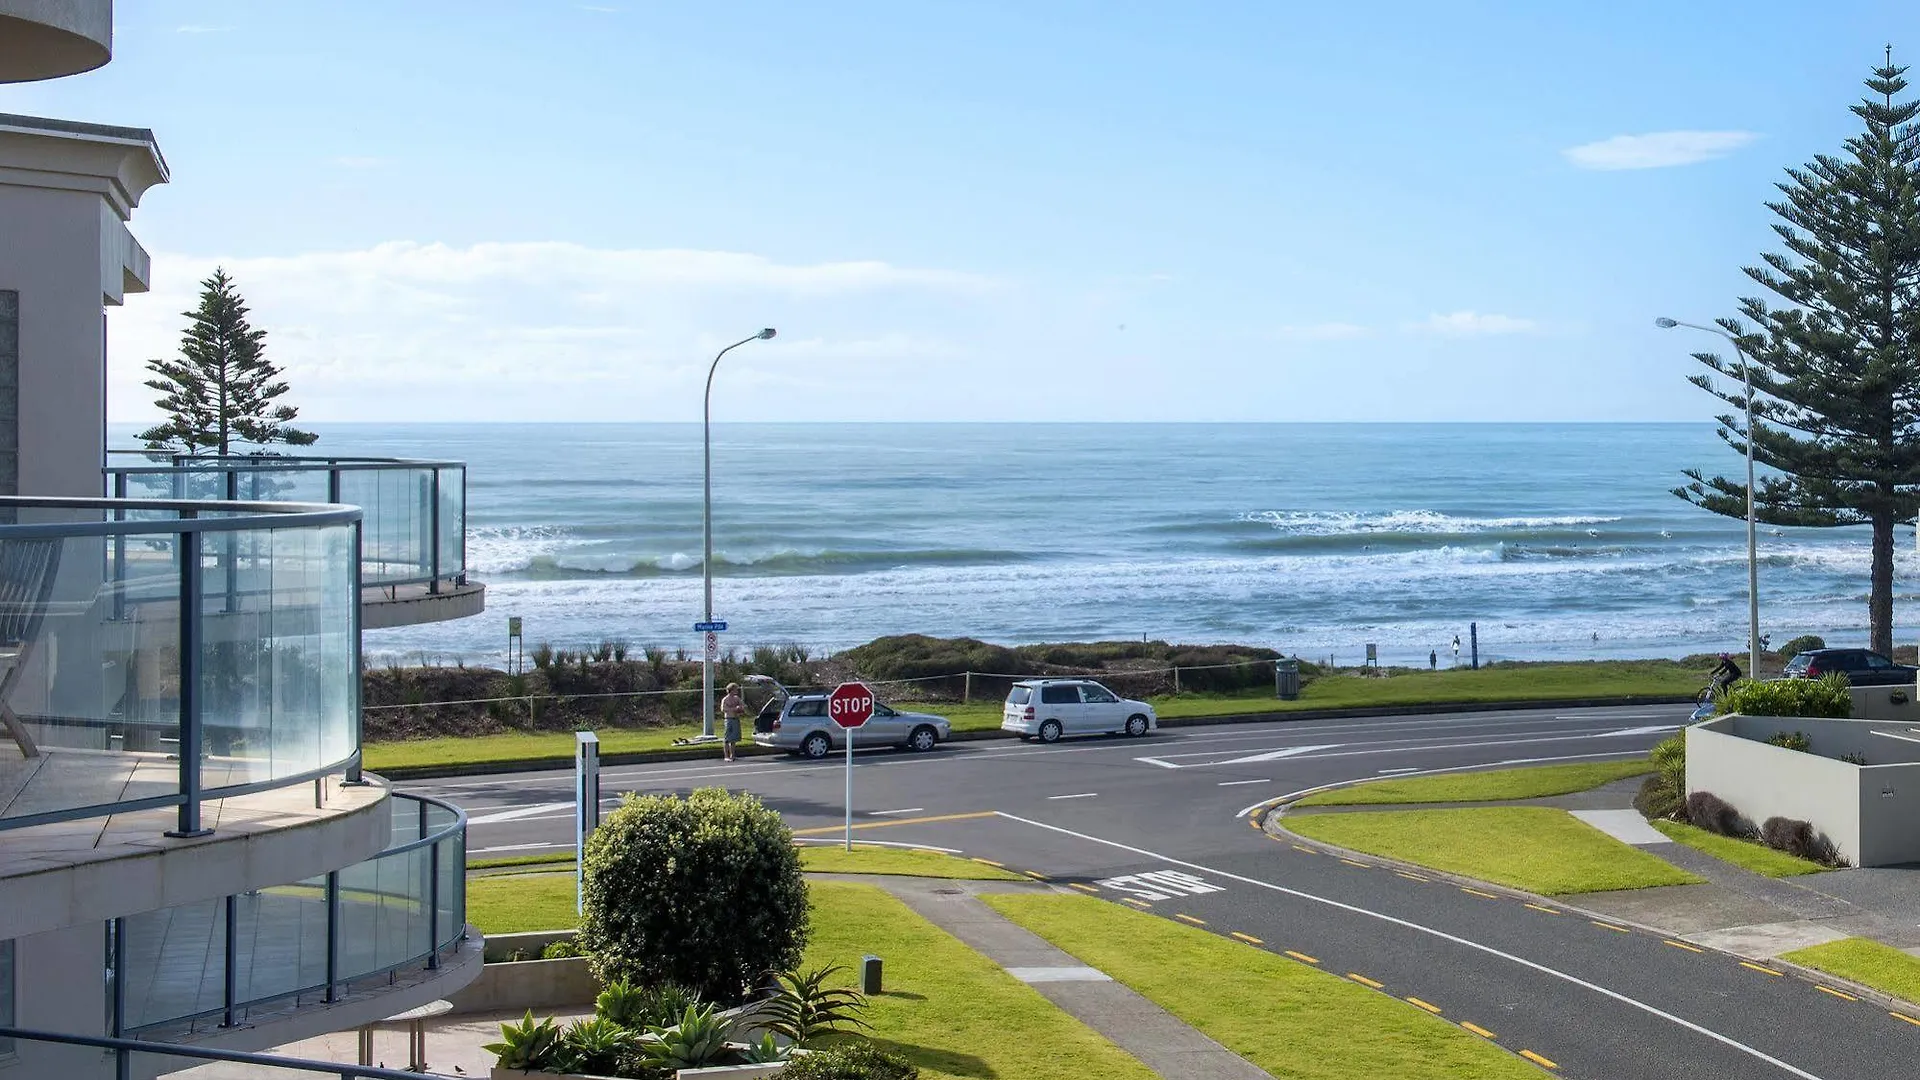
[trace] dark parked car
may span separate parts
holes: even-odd
[[[1788,662],[1783,673],[1787,678],[1815,678],[1836,673],[1846,676],[1851,684],[1857,686],[1914,684],[1917,668],[1895,663],[1878,653],[1863,649],[1830,648],[1799,653]]]

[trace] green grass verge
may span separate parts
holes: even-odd
[[[548,874],[520,874],[472,879],[467,882],[467,921],[488,935],[574,928],[579,924],[575,908],[575,876],[569,872]]]
[[[1920,1003],[1920,959],[1883,943],[1863,938],[1847,938],[1782,954],[1782,959],[1832,974],[1907,1001]]]
[[[575,860],[575,853],[569,850],[540,854],[480,859],[469,859],[466,865],[469,870],[506,868],[532,866],[536,867],[551,864],[572,864]]]
[[[828,873],[883,874],[952,879],[996,880],[1027,880],[1022,876],[991,865],[935,851],[881,847],[856,843],[851,853],[838,846],[803,846],[800,851],[802,867],[806,871]]]
[[[1412,803],[1438,803],[1526,799],[1586,791],[1623,778],[1651,773],[1655,766],[1644,760],[1571,764],[1376,781],[1319,793],[1297,801],[1297,805],[1367,805]]]
[[[839,978],[850,986],[862,955],[876,954],[886,959],[886,992],[871,998],[866,1018],[877,1041],[916,1062],[925,1080],[990,1077],[1111,1077],[1126,1080],[1152,1080],[1153,1072],[1001,969],[875,886],[833,882],[812,882],[813,936],[804,961],[806,967],[833,964],[849,967]]]
[[[1653,820],[1649,824],[1669,838],[1712,856],[1769,877],[1787,877],[1821,872],[1830,869],[1816,862],[1800,858],[1766,847],[1758,842],[1721,836],[1693,826],[1666,820]]]
[[[1295,833],[1332,844],[1539,893],[1551,895],[1698,883],[1701,879],[1619,841],[1557,809],[1537,807],[1503,807],[1319,814],[1288,817],[1284,825]]]
[[[1310,709],[1488,703],[1522,700],[1561,700],[1591,697],[1693,695],[1705,679],[1702,671],[1668,660],[1570,662],[1566,663],[1511,663],[1479,669],[1399,672],[1380,677],[1328,676],[1309,681],[1297,701],[1283,702],[1264,689],[1241,694],[1188,694],[1150,699],[1162,718],[1192,718],[1253,713],[1285,713]],[[371,770],[537,760],[564,766],[572,760],[574,738],[569,732],[510,732],[483,736],[433,738],[369,743],[364,748],[364,765]],[[601,755],[651,751],[678,751],[671,741],[698,733],[697,724],[655,728],[601,728]],[[958,731],[997,729],[1002,714],[999,701],[969,704],[894,702],[899,707],[945,715]]]
[[[1103,971],[1274,1076],[1300,1080],[1424,1080],[1428,1078],[1538,1078],[1540,1072],[1492,1044],[1404,1002],[1270,952],[1089,897],[996,895],[982,898],[1006,916],[1083,961]],[[1498,1016],[1474,1018],[1497,1027]]]

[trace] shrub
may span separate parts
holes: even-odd
[[[549,943],[542,949],[541,959],[546,960],[572,958],[584,955],[583,951],[574,940],[569,938],[554,941]]]
[[[1650,760],[1659,771],[1658,775],[1667,781],[1676,792],[1685,792],[1686,744],[1684,732],[1667,738],[1656,744],[1650,751]]]
[[[1807,821],[1776,816],[1765,820],[1761,830],[1761,839],[1768,846],[1795,856],[1828,865],[1836,865],[1839,860],[1832,843],[1824,836],[1816,832]]]
[[[530,1009],[520,1024],[501,1022],[501,1041],[484,1045],[483,1050],[495,1054],[498,1067],[505,1069],[519,1069],[525,1071],[544,1071],[554,1062],[560,1046],[561,1032],[551,1018],[536,1022]]]
[[[882,1050],[868,1042],[862,1040],[838,1044],[827,1049],[796,1058],[776,1076],[782,1080],[917,1080],[920,1072],[915,1065],[898,1055]]]
[[[1858,766],[1864,766],[1868,764],[1867,756],[1863,753],[1855,752],[1849,752],[1839,755],[1838,760]]]
[[[845,968],[834,966],[821,968],[808,973],[789,971],[777,974],[774,992],[764,1005],[765,1027],[794,1045],[808,1047],[822,1037],[842,1032],[855,1026],[867,1027],[860,1015],[866,1008],[866,1000],[860,992],[849,988],[826,986],[827,980]]]
[[[649,1068],[672,1071],[735,1063],[739,1055],[728,1043],[734,1025],[713,1005],[690,1005],[675,1024],[651,1026],[636,1044],[643,1062]]]
[[[1826,644],[1822,636],[1811,634],[1796,637],[1784,643],[1778,651],[1778,655],[1789,658],[1802,652],[1814,651],[1826,648]]]
[[[1686,820],[1695,826],[1718,835],[1733,837],[1744,837],[1748,832],[1742,827],[1738,813],[1733,807],[1712,793],[1702,791],[1689,794],[1685,801]]]
[[[607,1019],[596,1017],[571,1023],[563,1032],[551,1066],[553,1071],[579,1074],[610,1075],[617,1071],[628,1049],[635,1041],[632,1033],[622,1026]]]
[[[1821,718],[1849,718],[1852,714],[1852,699],[1845,676],[1834,674],[1815,679],[1783,679],[1765,682],[1741,681],[1715,699],[1717,711],[1723,713],[1736,712],[1744,715]]]
[[[542,642],[532,650],[531,657],[536,668],[542,670],[547,669],[553,661],[554,651],[550,644]]]
[[[629,795],[592,836],[586,850],[583,915],[579,939],[602,983],[625,979],[645,985],[674,983],[697,991],[707,1002],[736,1003],[761,973],[795,967],[809,935],[807,896],[797,849],[779,816],[751,797],[709,787],[686,797]]]
[[[1811,744],[1810,736],[1803,732],[1777,732],[1765,740],[1767,744],[1799,752],[1808,752]]]
[[[689,1008],[701,1004],[699,996],[691,990],[672,984],[649,987],[638,986],[625,979],[616,979],[609,982],[595,1000],[595,1014],[634,1030],[671,1024]]]
[[[1678,789],[1663,776],[1656,774],[1645,779],[1633,802],[1635,809],[1648,819],[1672,819],[1683,809],[1684,802]]]

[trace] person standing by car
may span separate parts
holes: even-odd
[[[724,760],[730,762],[735,761],[735,748],[741,737],[741,722],[746,706],[738,683],[729,683],[720,705],[724,720],[723,741]]]

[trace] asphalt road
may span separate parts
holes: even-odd
[[[1279,951],[1416,1003],[1569,1075],[1597,1080],[1797,1077],[1818,1080],[1914,1075],[1920,1028],[1792,974],[1778,974],[1631,927],[1596,922],[1557,905],[1534,905],[1276,840],[1251,825],[1246,811],[1267,800],[1327,783],[1473,766],[1635,757],[1686,720],[1684,705],[1552,712],[1499,712],[1184,728],[1137,740],[1099,739],[1045,747],[1014,742],[960,742],[923,755],[884,750],[855,756],[855,819],[858,840],[955,850]],[[717,785],[757,793],[808,842],[834,842],[843,820],[842,764],[756,758],[605,769],[602,790],[610,805],[625,791],[663,792]],[[570,773],[465,778],[407,786],[468,808],[472,858],[560,850],[571,846]]]

